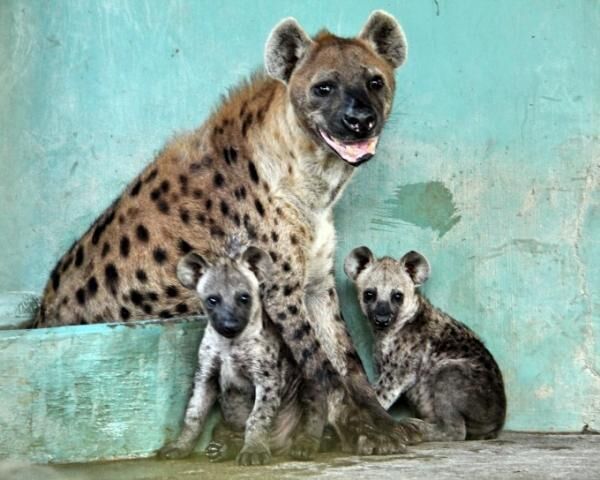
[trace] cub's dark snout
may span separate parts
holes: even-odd
[[[232,338],[238,335],[246,327],[247,320],[239,318],[231,312],[226,311],[224,312],[213,312],[210,317],[213,328],[221,335],[227,338]]]
[[[372,312],[372,322],[376,328],[385,328],[390,325],[392,317],[392,310],[390,306],[389,302],[383,301],[378,301],[375,307]]]

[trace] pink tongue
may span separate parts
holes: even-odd
[[[366,155],[374,155],[379,137],[375,137],[359,142],[345,144],[333,138],[326,133],[322,131],[320,133],[327,143],[345,160],[352,164],[357,163]]]

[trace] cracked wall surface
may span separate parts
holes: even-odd
[[[506,379],[509,402],[508,428],[549,431],[579,430],[585,425],[600,430],[600,248],[600,2],[539,0],[528,2],[373,1],[283,2],[256,0],[250,9],[240,0],[217,3],[134,1],[71,2],[58,5],[11,0],[0,2],[0,208],[0,297],[8,291],[39,292],[55,261],[174,133],[198,126],[219,100],[220,95],[261,64],[263,44],[272,26],[283,17],[294,16],[313,34],[324,25],[342,36],[357,33],[371,10],[383,7],[403,23],[410,45],[408,62],[399,72],[394,109],[375,158],[359,170],[337,208],[338,244],[336,273],[345,315],[369,371],[370,335],[358,312],[353,292],[342,271],[340,262],[354,246],[367,244],[378,254],[400,256],[412,248],[426,254],[432,265],[432,277],[424,289],[432,301],[478,332],[501,364]]]

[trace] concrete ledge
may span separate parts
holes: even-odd
[[[189,393],[197,356],[197,350],[205,325],[205,319],[189,317],[171,321],[147,321],[128,324],[108,324],[33,330],[0,330],[0,459],[9,457],[38,463],[55,462],[62,463],[150,456],[167,439],[177,434]]]

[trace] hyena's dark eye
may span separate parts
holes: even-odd
[[[210,295],[206,300],[206,305],[208,309],[213,308],[217,306],[220,302],[221,298],[217,295]]]
[[[398,304],[400,304],[403,302],[404,296],[402,292],[396,291],[397,292],[393,292],[391,296],[392,301]]]
[[[375,289],[366,289],[363,293],[363,299],[365,303],[369,303],[375,301],[377,297],[377,294]]]
[[[237,295],[237,302],[243,305],[245,305],[249,303],[250,301],[250,295],[247,293],[241,293]]]
[[[372,90],[377,91],[382,89],[384,85],[384,80],[381,76],[377,75],[369,80],[367,83],[369,89]]]
[[[312,90],[315,95],[319,97],[324,97],[328,96],[334,91],[335,87],[334,83],[328,82],[323,82],[317,84],[312,87]]]

